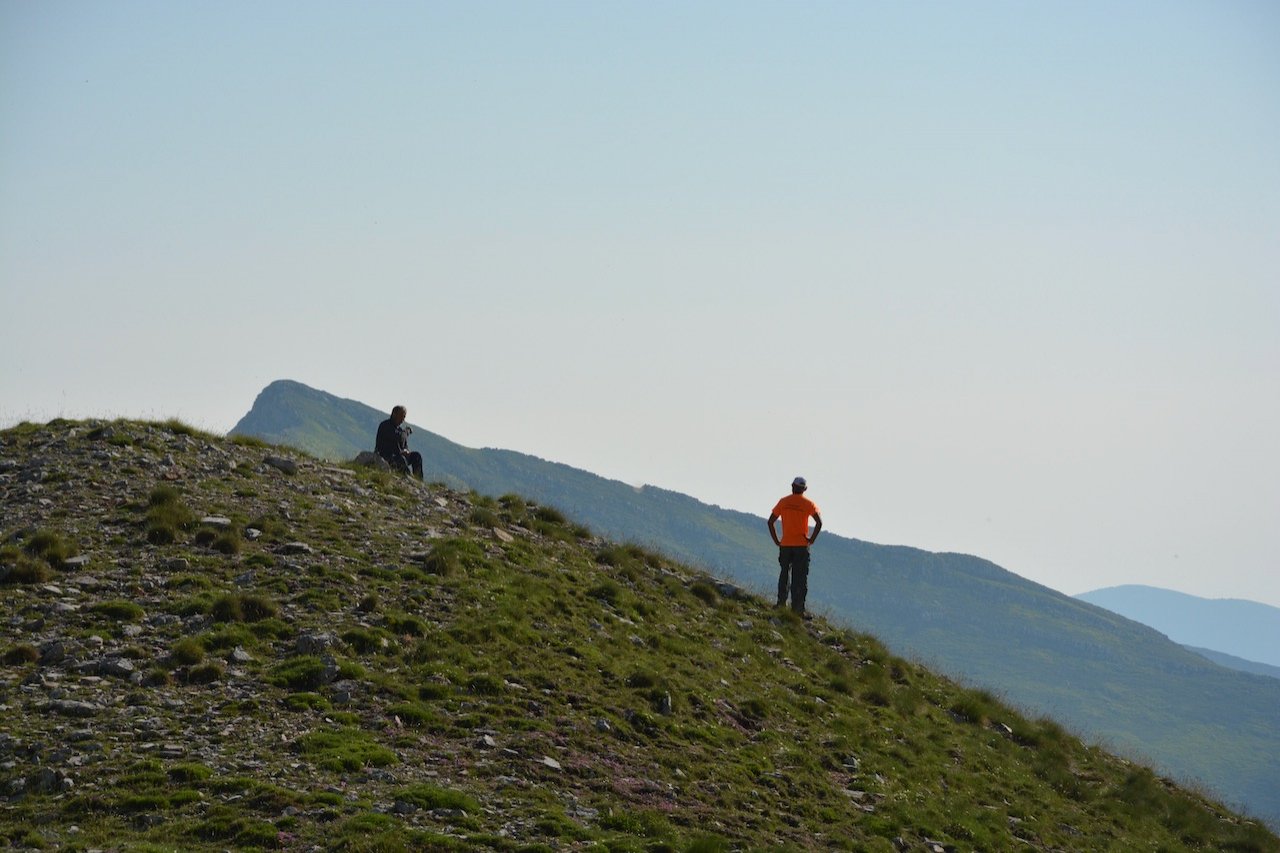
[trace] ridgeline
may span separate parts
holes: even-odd
[[[554,509],[511,494],[495,498],[317,459],[248,439],[221,439],[177,423],[55,422],[0,432],[0,591],[6,604],[0,661],[0,843],[16,849],[170,851],[277,849],[301,851],[498,850],[716,851],[721,850],[1279,850],[1280,841],[1261,824],[1072,736],[1051,720],[1031,718],[889,653],[874,637],[775,610],[757,597],[643,548],[604,540]]]
[[[985,687],[1030,713],[1052,717],[1074,732],[1108,745],[1115,753],[1150,763],[1172,778],[1191,780],[1280,830],[1280,680],[1229,669],[1170,640],[1158,631],[1031,581],[979,557],[879,544],[842,537],[831,530],[840,520],[827,517],[828,527],[814,549],[815,570],[810,576],[809,605],[844,626],[877,636],[890,650],[971,685]],[[708,505],[692,497],[649,485],[641,488],[511,450],[467,448],[416,426],[411,447],[424,453],[427,478],[494,497],[512,493],[557,509],[606,538],[639,544],[752,589],[771,593],[776,583],[776,552],[764,531],[764,517]],[[377,424],[387,413],[286,379],[266,386],[232,433],[299,448],[323,458],[345,460],[370,447]]]

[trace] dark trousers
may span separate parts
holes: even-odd
[[[388,462],[392,468],[403,473],[411,473],[419,479],[423,479],[423,458],[421,453],[415,451],[406,453],[398,457],[392,457]]]
[[[807,580],[810,562],[810,555],[808,546],[780,546],[779,551],[780,572],[778,582],[777,603],[779,607],[785,605],[790,591],[791,607],[796,613],[804,613],[807,593]]]

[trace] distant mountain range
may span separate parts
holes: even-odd
[[[1280,667],[1273,666],[1244,659],[1209,649],[1186,645],[1187,649],[1223,666],[1245,672],[1280,679]]]
[[[1156,587],[1140,585],[1122,585],[1087,592],[1076,597],[1152,627],[1179,644],[1211,650],[1249,662],[1264,664],[1272,668],[1280,667],[1280,609],[1257,602],[1235,599],[1208,599]]]
[[[898,653],[913,656],[948,673],[993,690],[1034,713],[1048,715],[1117,750],[1155,762],[1173,775],[1200,781],[1251,812],[1280,826],[1280,680],[1228,669],[1186,649],[1150,627],[1027,580],[978,557],[875,544],[825,533],[815,547],[809,603],[852,627],[878,636]],[[416,426],[410,445],[424,454],[427,479],[495,496],[515,493],[558,508],[607,537],[652,547],[766,593],[776,581],[776,555],[761,517],[705,504],[687,496],[652,486],[640,488],[510,450],[469,449]],[[387,413],[290,381],[277,381],[265,388],[233,432],[299,448],[323,457],[345,460],[372,447],[374,430]]]

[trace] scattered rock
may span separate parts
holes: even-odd
[[[461,809],[447,808],[438,808],[430,811],[429,814],[434,819],[445,821],[450,821],[464,819],[468,816],[466,811]]]
[[[337,679],[340,672],[340,668],[336,659],[330,655],[324,655],[321,659],[323,669],[320,678],[325,685],[334,683]]]
[[[298,466],[296,462],[287,458],[276,456],[268,456],[263,460],[264,464],[268,465],[281,471],[286,474],[291,475],[296,474],[298,470]]]
[[[232,523],[231,519],[223,516],[206,516],[200,519],[200,523],[206,525],[223,529],[229,528]]]
[[[334,634],[326,632],[306,633],[299,635],[296,642],[296,648],[299,655],[319,655],[336,645],[337,639]]]
[[[53,794],[65,792],[73,787],[73,780],[63,772],[45,766],[25,778],[23,787],[26,793],[43,794]]]
[[[343,705],[351,703],[361,690],[361,686],[359,682],[347,679],[344,679],[339,681],[335,681],[330,688],[330,697],[334,704]]]
[[[137,669],[133,662],[125,658],[104,658],[98,664],[98,670],[101,674],[109,676],[127,679],[131,678],[137,671]]]
[[[375,453],[368,451],[362,451],[354,458],[353,463],[360,466],[376,468],[385,471],[389,471],[390,467],[388,463]]]
[[[64,642],[60,641],[53,641],[43,645],[40,650],[40,654],[39,663],[43,666],[48,666],[57,664],[63,661],[67,656],[67,648]]]
[[[718,593],[722,597],[732,599],[746,598],[748,594],[742,588],[730,583],[721,581],[716,583],[715,587]]]
[[[52,712],[65,716],[85,718],[94,716],[102,711],[102,706],[95,703],[85,701],[62,699],[56,699],[49,702],[48,707]]]

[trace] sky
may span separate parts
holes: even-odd
[[[975,554],[1068,595],[1130,582],[1280,605],[1280,4],[1229,0],[1130,2],[536,2],[0,2],[0,426],[63,417],[177,418],[218,433],[230,429],[270,381],[287,378],[380,408],[406,404],[411,421],[469,447],[504,447],[763,516],[802,474],[830,532],[869,541]]]

